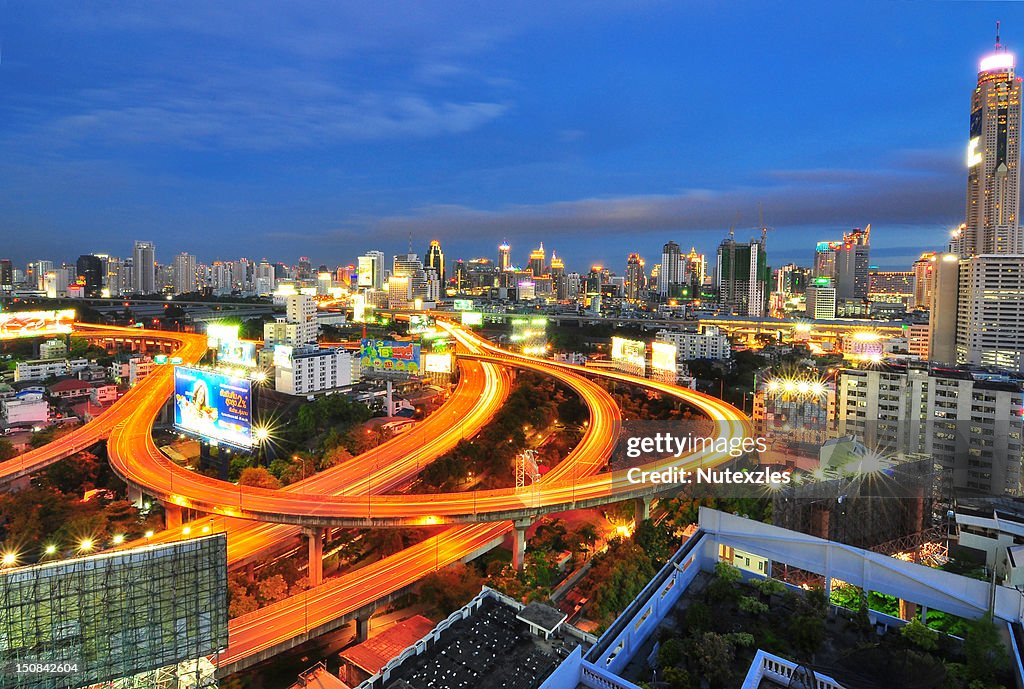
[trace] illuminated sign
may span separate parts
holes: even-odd
[[[827,287],[831,285],[831,278],[825,277],[819,277],[814,279],[814,284],[817,286],[822,286]]]
[[[631,340],[618,337],[612,337],[612,347],[611,358],[615,361],[627,364],[632,367],[638,368],[642,373],[646,368],[645,353],[646,355],[646,344],[642,341]]]
[[[364,295],[362,294],[356,294],[352,296],[353,318],[354,322],[366,322],[366,313],[367,307]]]
[[[251,342],[229,341],[221,341],[218,350],[218,362],[250,367],[256,367],[256,348],[255,344]]]
[[[427,353],[423,355],[423,369],[425,372],[451,374],[452,370],[452,355],[449,353]]]
[[[273,365],[276,367],[287,368],[291,368],[292,365],[291,360],[293,349],[293,347],[288,345],[275,345],[273,352]]]
[[[465,299],[455,299],[453,302],[453,306],[454,310],[461,311],[465,311],[469,310],[473,308],[473,301]]]
[[[249,380],[236,378],[216,372],[180,366],[174,368],[175,387],[174,426],[180,430],[198,435],[206,439],[225,443],[244,448],[252,447],[251,410],[251,384]]]
[[[1008,70],[1013,68],[1015,63],[1015,57],[1012,53],[1004,52],[1000,52],[989,55],[980,60],[979,71],[983,72],[990,71]]]
[[[677,347],[673,344],[654,340],[651,344],[652,354],[651,365],[653,370],[666,371],[674,373],[677,371]]]
[[[426,315],[414,314],[409,316],[409,327],[408,332],[411,334],[425,333],[431,330],[435,324],[434,318]]]
[[[168,359],[167,355],[163,354],[158,354],[153,357],[154,363],[158,365],[163,365],[167,363]]]
[[[208,325],[206,330],[208,347],[213,348],[218,348],[221,343],[230,342],[237,342],[239,339],[239,326],[236,324],[212,323]]]
[[[980,142],[980,137],[975,137],[970,139],[967,152],[967,165],[969,168],[977,165],[982,162],[982,154],[978,150]]]
[[[474,312],[464,311],[461,315],[461,324],[465,326],[481,326],[483,323],[483,314],[479,312]]]
[[[363,368],[379,372],[389,372],[410,374],[414,375],[419,374],[420,344],[411,342],[397,342],[388,340],[362,339],[361,344],[361,364]]]
[[[75,311],[71,309],[56,311],[29,311],[0,313],[0,339],[9,339],[29,337],[46,336],[71,333],[73,324],[75,320]]]

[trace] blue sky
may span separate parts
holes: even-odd
[[[133,239],[154,239],[161,262],[186,249],[204,260],[245,256],[295,262],[300,254],[333,267],[369,249],[404,251],[410,231],[419,252],[436,236],[450,258],[495,254],[498,241],[507,238],[519,263],[540,240],[565,256],[570,270],[601,262],[622,272],[628,251],[638,251],[653,265],[667,239],[711,252],[733,223],[740,238],[752,236],[763,205],[772,264],[809,261],[814,242],[871,222],[874,264],[905,268],[922,250],[942,247],[963,213],[968,108],[978,60],[994,43],[994,21],[1002,19],[1004,44],[1024,50],[1024,8],[1013,3],[632,2],[258,2],[92,3],[0,0],[0,254],[21,263],[38,258],[69,260],[91,251],[127,255]]]

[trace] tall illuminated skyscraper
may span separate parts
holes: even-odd
[[[539,247],[531,252],[528,265],[528,268],[535,277],[546,274],[546,255],[542,241]]]
[[[641,291],[646,288],[646,279],[644,261],[637,253],[632,253],[628,256],[626,268],[624,287],[626,299],[630,301],[637,301],[640,297]]]
[[[498,247],[498,264],[497,268],[499,272],[508,272],[511,268],[511,263],[510,256],[511,250],[510,245],[506,242],[502,242]]]
[[[969,138],[967,156],[968,176],[965,226],[956,247],[962,257],[989,254],[1019,254],[1024,250],[1019,219],[1020,187],[1021,83],[1015,76],[1015,56],[999,43],[998,24],[995,50],[983,58],[980,63],[976,87],[972,93]]]
[[[155,245],[148,241],[135,241],[133,248],[133,292],[140,294],[152,294],[156,292],[155,268]]]
[[[436,272],[442,286],[445,284],[446,277],[444,255],[438,240],[432,240],[427,251],[425,263],[425,268],[433,268]]]
[[[564,262],[552,251],[550,270],[555,295],[558,300],[562,300],[567,298],[567,288],[565,275]]]
[[[660,295],[665,298],[678,297],[681,293],[681,288],[685,280],[685,261],[684,256],[678,244],[673,241],[669,241],[663,246],[662,257],[658,278],[658,290]]]

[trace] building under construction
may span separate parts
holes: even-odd
[[[920,545],[933,525],[933,499],[934,467],[930,458],[914,455],[911,459],[874,472],[831,478],[791,485],[776,492],[773,498],[773,523],[777,526],[866,549],[892,551],[913,551]]]

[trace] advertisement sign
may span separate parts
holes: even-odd
[[[646,351],[646,344],[642,341],[637,341],[613,336],[611,357],[614,361],[621,362],[630,366],[635,367],[642,371],[646,369],[645,355]]]
[[[225,341],[221,340],[218,349],[218,362],[238,365],[248,367],[255,367],[257,362],[256,359],[256,344],[251,342],[231,341]]]
[[[75,311],[71,309],[56,311],[38,311],[4,312],[0,313],[0,340],[29,337],[46,336],[71,333],[73,324],[75,320]]]
[[[205,438],[245,448],[252,447],[251,412],[251,382],[215,372],[179,366],[174,369],[175,387],[174,425],[178,429],[199,435]]]
[[[361,364],[364,369],[368,369],[378,372],[389,372],[417,375],[420,371],[420,344],[411,342],[399,342],[388,340],[365,339],[361,340]]]
[[[461,315],[461,324],[465,326],[481,326],[483,323],[483,314],[479,312],[474,312],[464,311]]]
[[[465,311],[473,309],[473,301],[468,299],[455,299],[453,302],[453,309],[459,311]]]
[[[291,359],[293,351],[293,347],[288,345],[275,345],[273,352],[273,363],[274,367],[289,368],[292,366]]]
[[[356,294],[352,296],[351,302],[353,310],[353,321],[361,323],[366,322],[366,315],[367,305],[363,294]]]
[[[653,370],[677,373],[677,348],[674,344],[657,341],[651,342],[652,354],[652,358],[651,365]]]
[[[419,334],[431,331],[435,324],[433,317],[425,315],[414,314],[409,316],[409,334]]]
[[[239,325],[235,324],[213,323],[209,323],[206,328],[208,347],[213,348],[218,348],[221,343],[228,342],[237,342],[239,339]]]
[[[449,353],[427,353],[423,355],[423,368],[424,372],[450,374],[452,371],[452,355]]]

